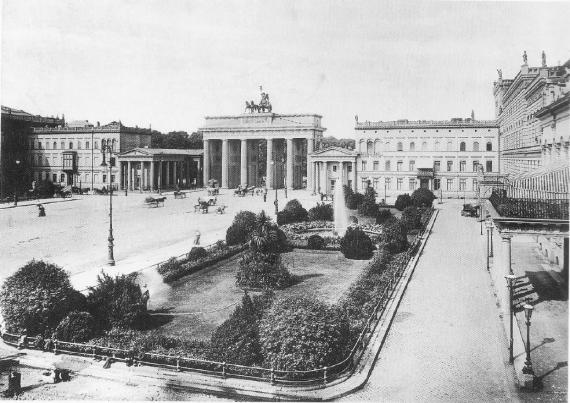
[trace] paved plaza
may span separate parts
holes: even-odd
[[[196,230],[201,232],[200,245],[207,245],[225,238],[226,229],[231,223],[235,214],[241,210],[259,211],[264,210],[273,217],[275,192],[270,192],[264,204],[262,195],[256,196],[235,197],[232,190],[222,190],[217,199],[217,205],[228,205],[225,214],[217,214],[213,207],[208,214],[194,213],[194,207],[199,197],[206,198],[206,190],[189,192],[186,199],[175,199],[172,193],[164,193],[167,198],[164,207],[147,207],[144,202],[149,193],[121,193],[113,197],[113,224],[115,243],[114,254],[117,265],[113,268],[107,267],[108,208],[109,196],[76,196],[76,200],[46,204],[47,217],[38,217],[38,210],[35,204],[23,205],[13,208],[0,209],[0,254],[2,258],[1,281],[31,259],[42,259],[58,264],[70,272],[73,285],[79,289],[92,285],[101,269],[113,274],[137,271],[170,258],[187,252],[192,248]],[[319,198],[304,191],[289,191],[287,200],[282,189],[278,193],[280,210],[290,199],[297,198],[307,210],[315,204]]]

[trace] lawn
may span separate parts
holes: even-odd
[[[149,308],[167,322],[158,329],[168,335],[205,340],[209,339],[214,329],[227,319],[243,296],[243,292],[235,283],[235,275],[239,262],[239,255],[169,284],[162,283],[158,273],[148,272],[141,275],[138,281],[143,285],[148,285],[151,292]],[[281,255],[291,273],[299,277],[298,283],[286,289],[277,291],[276,296],[288,295],[301,296],[313,295],[330,304],[336,302],[355,280],[368,261],[347,260],[340,252],[295,250]]]

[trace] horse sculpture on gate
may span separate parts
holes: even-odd
[[[262,92],[260,102],[257,106],[253,101],[250,102],[246,101],[245,112],[254,113],[254,112],[263,113],[267,113],[265,112],[272,113],[272,106],[269,100],[269,94]]]

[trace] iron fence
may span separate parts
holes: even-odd
[[[494,188],[489,198],[489,200],[498,213],[505,217],[520,218],[554,219],[569,220],[569,195],[566,193],[560,193],[520,188],[508,186]]]

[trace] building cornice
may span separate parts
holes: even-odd
[[[426,120],[410,121],[407,120],[403,121],[385,121],[387,122],[380,121],[372,122],[368,121],[364,122],[356,122],[355,130],[386,129],[402,129],[443,128],[498,128],[499,126],[497,120],[487,120],[463,121],[438,121]]]

